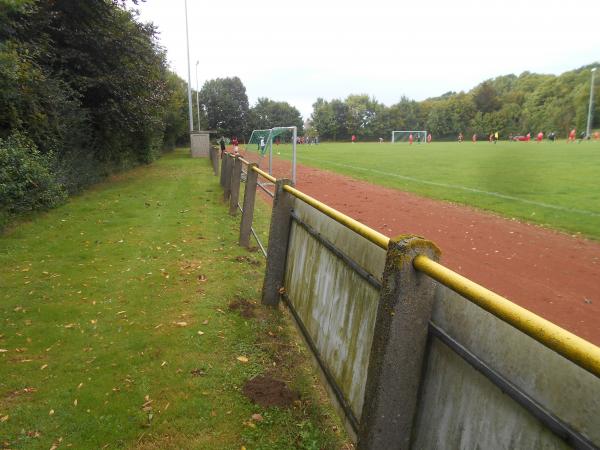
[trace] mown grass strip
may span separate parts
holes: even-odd
[[[237,247],[239,218],[228,217],[219,186],[206,160],[193,160],[181,149],[153,165],[127,172],[71,200],[68,204],[13,227],[0,238],[0,446],[8,448],[185,448],[220,449],[341,448],[347,441],[315,378],[305,353],[283,312],[264,309],[258,305],[264,269],[263,255]],[[250,402],[241,392],[244,383],[257,374],[267,374],[283,380],[300,393],[300,399],[289,408],[263,408]],[[258,228],[266,238],[268,205],[261,205],[257,212]]]

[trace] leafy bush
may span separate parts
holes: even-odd
[[[51,168],[53,164],[52,154],[42,155],[30,139],[19,133],[14,133],[6,139],[0,139],[0,214],[5,218],[9,215],[54,207],[64,201],[66,197],[66,190],[57,180]]]

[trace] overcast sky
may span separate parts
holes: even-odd
[[[195,67],[197,59],[199,83],[218,77],[239,76],[244,84],[251,104],[260,96],[287,102],[297,107],[306,119],[312,111],[312,103],[318,98],[344,98],[350,94],[367,93],[387,105],[397,102],[402,95],[421,100],[450,91],[468,90],[487,78],[526,71],[557,74],[600,60],[600,0],[511,0],[497,1],[453,0],[388,1],[382,0],[308,0],[293,2],[282,0],[188,0],[192,86],[196,86]],[[184,0],[148,0],[138,6],[142,21],[157,24],[172,69],[187,80]]]

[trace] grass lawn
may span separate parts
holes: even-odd
[[[342,448],[347,440],[319,385],[284,312],[268,310],[257,305],[264,272],[263,255],[237,247],[239,218],[230,218],[222,201],[222,192],[205,159],[193,160],[181,149],[153,164],[124,173],[71,200],[68,204],[13,227],[0,238],[0,448],[29,449],[71,448],[222,449]],[[284,380],[301,395],[291,408],[264,408],[250,402],[240,391],[247,380],[263,372]],[[228,307],[234,299],[245,304],[249,318]],[[268,206],[263,205],[257,229],[266,230]]]
[[[452,201],[495,212],[510,218],[517,218],[574,233],[580,233],[595,239],[600,239],[600,142],[596,141],[569,144],[563,143],[499,142],[495,145],[487,142],[470,143],[442,142],[425,145],[364,143],[323,143],[317,146],[298,145],[298,163],[326,169],[392,188],[408,191],[433,198]],[[284,158],[291,159],[291,145],[283,145],[278,148]]]

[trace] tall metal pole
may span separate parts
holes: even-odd
[[[191,135],[194,130],[193,116],[192,105],[191,82],[191,77],[189,45],[188,17],[187,8],[187,0],[184,0],[185,10],[186,37],[187,53],[188,82],[188,95],[189,117],[189,129]]]
[[[587,121],[586,136],[588,138],[591,136],[592,118],[593,103],[594,83],[594,77],[596,69],[597,68],[592,68],[591,71],[591,82],[590,91],[589,104]]]
[[[200,118],[199,99],[199,92],[198,73],[198,67],[199,61],[197,61],[196,64],[196,95],[197,111],[197,115],[198,131],[200,131]]]
[[[292,139],[293,143],[292,150],[292,154],[293,152],[292,159],[292,181],[295,186],[296,182],[296,149],[297,131],[297,127],[293,126]]]

